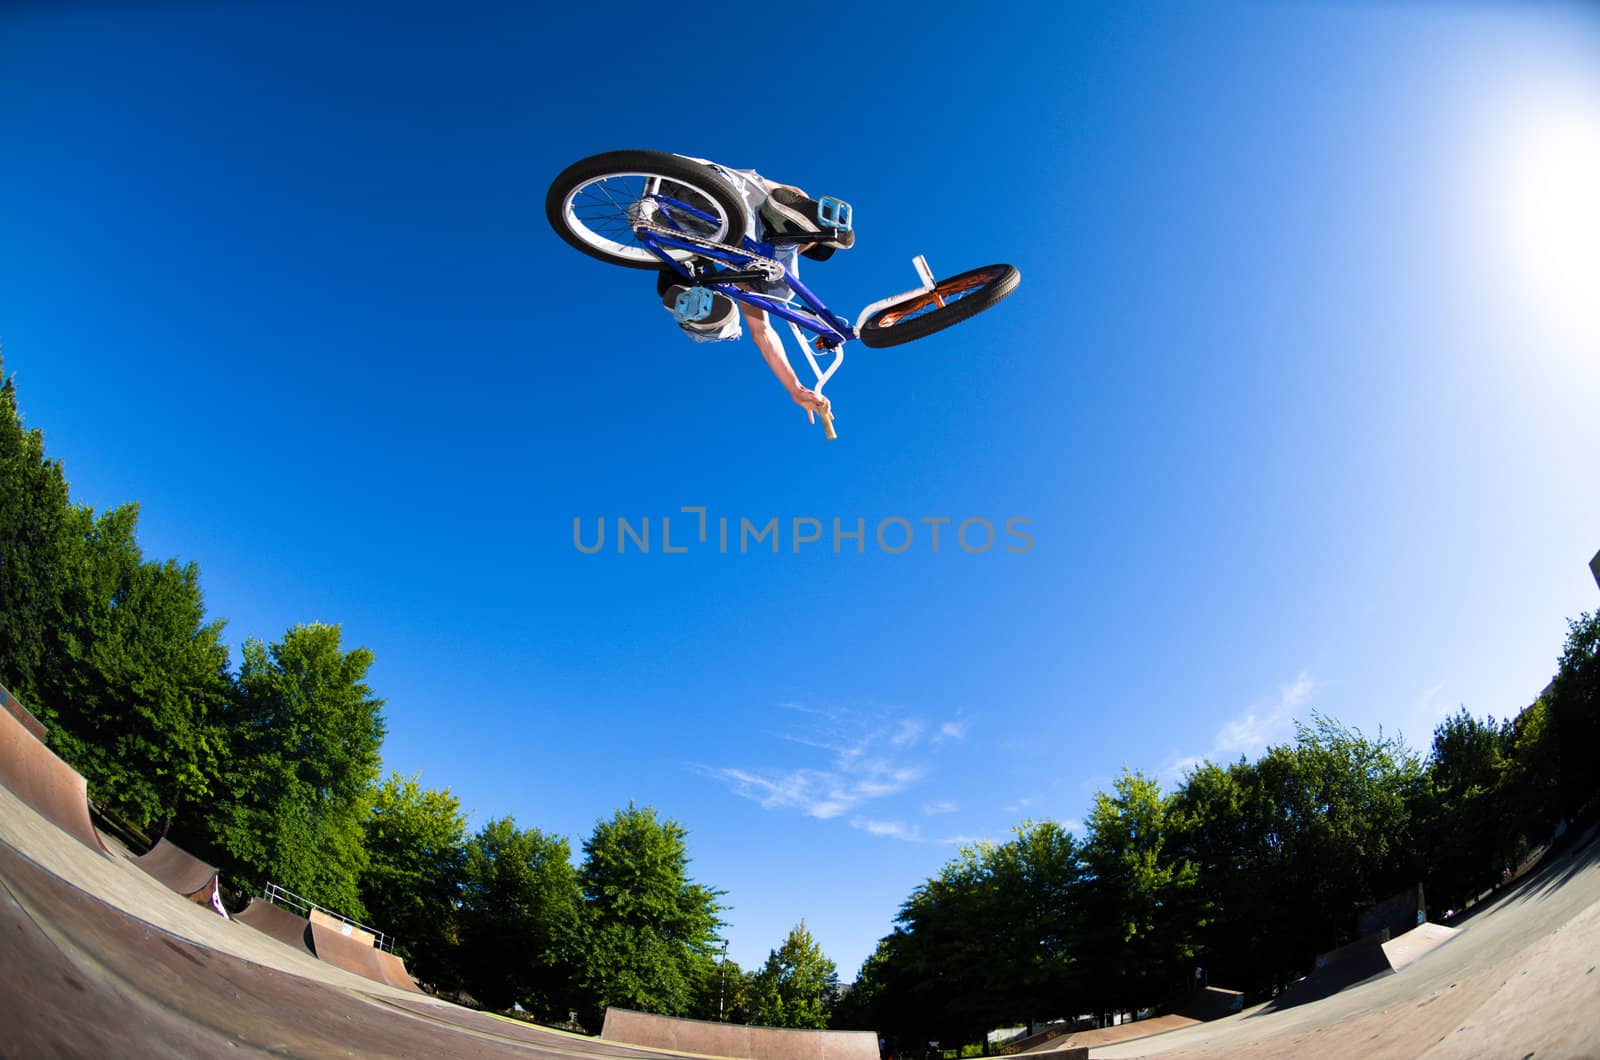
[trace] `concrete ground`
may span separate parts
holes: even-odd
[[[1600,841],[1594,841],[1553,858],[1499,897],[1451,924],[1459,930],[1448,942],[1421,954],[1394,974],[1362,983],[1312,1003],[1275,1011],[1263,1005],[1223,1019],[1151,1037],[1092,1049],[1091,1058],[1165,1057],[1169,1060],[1206,1060],[1293,1057],[1451,1057],[1574,1060],[1600,1059]]]

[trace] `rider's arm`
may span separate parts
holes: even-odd
[[[827,411],[830,406],[827,398],[808,389],[801,384],[788,359],[779,336],[773,327],[768,313],[764,310],[741,303],[740,308],[753,340],[771,371],[795,403],[812,412]]]

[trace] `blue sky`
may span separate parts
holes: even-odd
[[[1257,754],[1315,710],[1425,746],[1434,723],[1458,706],[1503,716],[1530,701],[1552,673],[1569,618],[1600,603],[1584,564],[1600,545],[1600,310],[1600,20],[1592,7],[1521,5],[1010,5],[980,18],[915,4],[783,8],[706,4],[664,22],[649,6],[214,4],[8,4],[0,15],[0,342],[25,412],[88,505],[140,501],[146,554],[194,561],[232,644],[321,619],[377,653],[371,683],[388,700],[386,765],[457,793],[476,823],[500,814],[574,839],[632,799],[686,825],[697,879],[728,891],[730,955],[753,966],[803,917],[849,980],[910,891],[970,839],[1001,838],[1024,817],[1077,821],[1124,765],[1177,781],[1186,762]],[[580,257],[551,233],[541,206],[550,178],[578,157],[628,146],[702,155],[853,202],[859,243],[804,276],[843,313],[913,285],[912,254],[944,274],[1000,260],[1022,269],[1018,294],[960,328],[888,351],[853,347],[829,388],[842,437],[829,444],[783,396],[749,343],[691,346],[655,302],[648,276]],[[572,527],[671,517],[675,544],[694,524],[684,507],[784,526],[783,552],[579,553]],[[866,525],[865,552],[790,543],[795,518]],[[998,543],[978,554],[928,536],[935,518],[988,520]],[[771,49],[814,28],[836,41],[830,61],[777,61]],[[898,517],[918,531],[902,555],[878,549],[872,528]],[[1011,519],[1027,520],[1028,552],[1004,551]]]

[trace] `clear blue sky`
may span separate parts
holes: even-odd
[[[371,683],[388,700],[386,765],[455,791],[477,824],[497,814],[580,840],[630,798],[686,825],[697,878],[728,892],[732,957],[753,966],[803,917],[849,980],[910,891],[968,839],[999,838],[1026,816],[1077,823],[1124,764],[1176,782],[1186,761],[1256,754],[1314,709],[1425,746],[1434,723],[1458,706],[1505,717],[1551,676],[1569,618],[1600,603],[1585,565],[1600,543],[1600,212],[1600,18],[1593,7],[1520,5],[1010,6],[794,5],[695,5],[666,18],[649,5],[67,3],[0,8],[0,340],[25,412],[88,505],[140,501],[146,554],[198,561],[209,606],[235,644],[321,619],[377,653]],[[580,156],[641,146],[715,158],[854,203],[859,243],[805,276],[844,312],[912,285],[916,252],[944,274],[999,260],[1019,265],[1024,284],[1007,303],[949,332],[889,351],[853,347],[831,393],[842,438],[829,444],[784,397],[749,344],[691,346],[654,301],[649,276],[582,258],[551,233],[541,206],[550,178]],[[813,545],[780,554],[579,554],[572,522],[670,517],[682,542],[695,504],[714,518],[866,520],[866,554]],[[1031,552],[932,550],[922,518],[1030,519]],[[773,50],[814,30],[833,42],[830,61],[781,62]],[[904,555],[880,552],[870,528],[896,516],[920,529]]]

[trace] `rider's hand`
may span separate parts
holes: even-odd
[[[808,414],[819,413],[831,413],[831,404],[827,398],[802,386],[797,386],[790,394],[792,400],[806,410]]]

